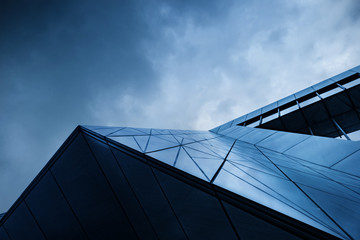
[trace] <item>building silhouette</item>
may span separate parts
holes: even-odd
[[[122,127],[78,126],[8,211],[0,219],[0,239],[224,239],[360,239],[360,141],[350,140],[360,128],[360,66],[359,66],[208,131],[132,128]]]

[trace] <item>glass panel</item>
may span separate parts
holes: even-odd
[[[360,84],[360,78],[356,79],[355,80],[345,84],[343,84],[344,87],[348,89]]]
[[[305,101],[301,102],[299,102],[299,103],[302,108],[313,103],[320,101],[320,98],[318,96],[314,96],[316,97],[313,97]]]
[[[123,128],[118,131],[114,132],[108,135],[113,137],[120,136],[124,136],[141,135],[149,135],[145,133],[134,128]]]
[[[338,170],[352,174],[360,177],[360,168],[358,167],[354,167],[359,165],[360,153],[360,151],[357,151],[339,162],[333,166],[333,168]]]
[[[357,142],[349,141],[343,141],[336,139],[322,137],[312,136],[295,146],[284,152],[285,153],[311,162],[330,167],[331,166],[346,157],[358,150],[360,146]]]
[[[102,126],[88,125],[82,125],[80,126],[86,128],[90,130],[102,129],[115,128],[119,129],[119,127],[112,127]]]
[[[343,91],[341,88],[337,87],[333,89],[324,93],[323,93],[319,95],[323,98],[326,98],[342,91]]]
[[[158,137],[159,136],[151,136],[149,140],[149,142],[146,150],[144,150],[148,153],[149,152],[160,150],[162,149],[174,147],[179,145],[176,141],[176,143],[172,141],[168,141]]]
[[[266,172],[269,174],[271,174],[275,175],[279,177],[284,177],[282,173],[278,169],[278,168],[265,157],[263,153],[259,151],[256,147],[251,144],[249,144],[242,142],[237,142],[230,153],[227,159],[230,162],[241,165],[256,169],[259,171]]]
[[[244,122],[246,119],[246,115],[240,117],[235,119],[233,125],[233,126],[240,123]]]
[[[237,126],[237,129],[236,129],[225,136],[228,136],[234,138],[238,138],[244,135],[249,133],[255,129],[253,128],[244,127],[240,126]]]
[[[355,74],[353,71],[346,71],[344,72],[339,74],[331,78],[335,81],[336,81],[336,82],[341,80],[347,77],[351,76]]]
[[[128,128],[126,129],[131,129],[136,130],[145,134],[150,134],[152,130],[153,129],[145,128]]]
[[[216,127],[212,129],[208,130],[215,133],[217,133],[219,131],[220,127],[219,125],[218,127]]]
[[[160,161],[168,164],[172,166],[174,165],[175,161],[176,158],[178,153],[179,153],[180,147],[174,147],[176,148],[172,148],[155,152],[150,153],[146,154]]]
[[[198,166],[193,159],[191,159],[184,149],[180,149],[180,151],[177,159],[175,163],[175,167],[188,173],[195,176],[200,178],[204,180],[210,181],[210,180],[205,174]]]
[[[264,118],[263,119],[262,124],[263,124],[272,120],[278,118],[278,113],[274,113],[276,114],[273,114]]]
[[[201,144],[206,147],[213,152],[218,156],[220,156],[222,159],[225,158],[229,151],[234,141],[235,140],[230,138],[224,137],[219,137],[221,138],[217,138],[201,142],[198,142]]]
[[[352,68],[351,71],[354,71],[360,73],[360,66],[359,66]]]
[[[289,113],[299,109],[297,105],[294,105],[292,106],[280,111],[280,116],[283,116]]]
[[[264,129],[256,128],[255,130],[250,133],[243,136],[239,138],[239,140],[247,142],[254,144],[255,144],[264,139],[275,133],[276,133],[276,131]]]
[[[125,129],[122,127],[110,127],[112,128],[108,127],[110,128],[104,128],[92,130],[93,131],[100,134],[100,135],[107,136],[110,134],[114,133],[122,129]]]
[[[223,159],[217,158],[203,158],[193,157],[193,159],[206,175],[209,178],[207,179],[212,179],[218,169],[222,163],[223,161]]]
[[[258,120],[256,120],[256,121],[250,124],[246,125],[246,127],[254,127],[258,126],[260,121]]]
[[[316,202],[321,206],[323,210],[327,212],[339,225],[355,239],[360,239],[360,229],[358,224],[360,221],[360,214],[359,216],[360,209],[359,198],[355,201],[342,197],[344,196],[339,196],[310,187],[302,185],[301,184],[301,188]]]
[[[360,141],[360,130],[350,133],[347,134],[349,138],[353,141]]]
[[[170,142],[175,143],[173,144],[178,144],[179,142],[171,135],[156,135],[157,138]]]
[[[284,98],[278,101],[278,106],[281,106],[290,102],[294,100],[295,100],[295,99],[294,95],[290,95],[290,96]]]
[[[198,143],[194,143],[197,145],[192,144],[184,146],[184,148],[191,157],[195,157],[210,158],[220,158],[222,157],[213,152],[209,150],[200,144]]]
[[[260,115],[261,113],[261,109],[258,109],[252,112],[247,115],[247,119],[245,120],[249,120],[252,119],[252,118]]]
[[[135,140],[133,136],[126,136],[124,137],[108,137],[111,139],[117,142],[127,146],[138,151],[143,152],[143,151],[140,147]]]
[[[256,145],[261,146],[275,151],[282,152],[283,152],[310,137],[309,135],[291,133],[283,132],[278,132],[273,135],[269,137],[258,143]]]
[[[170,131],[167,129],[151,129],[151,133],[152,135],[163,134],[170,134]]]
[[[308,88],[307,88],[303,90],[296,93],[295,94],[296,98],[298,99],[315,91],[314,90],[314,89],[310,87]]]
[[[151,136],[134,136],[134,138],[136,142],[140,147],[142,150],[143,153],[145,150],[150,137]]]
[[[231,126],[233,122],[234,121],[230,121],[226,123],[222,125],[221,125],[219,130],[218,133],[222,132],[222,131],[227,129],[227,128],[231,127]]]
[[[277,108],[277,102],[273,102],[275,103],[272,103],[262,108],[262,114],[266,113],[267,112],[276,108]]]
[[[334,223],[309,199],[293,184],[289,181],[271,175],[260,173],[256,174],[252,172],[251,175],[247,173],[247,169],[243,169],[240,167],[236,167],[226,162],[224,166],[220,172],[214,183],[217,185],[236,193],[242,196],[257,202],[268,207],[316,227],[328,232],[335,234],[333,229],[340,231]]]
[[[195,142],[195,140],[191,138],[189,138],[189,135],[173,135],[175,139],[176,139],[179,144],[180,144],[180,143],[184,145],[185,144],[191,143]]]
[[[315,90],[318,90],[330,85],[334,83],[335,82],[331,79],[327,79],[323,81],[312,86]]]

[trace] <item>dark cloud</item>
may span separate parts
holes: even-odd
[[[38,1],[2,1],[0,7],[0,194],[0,212],[5,211],[24,189],[65,139],[78,124],[147,127],[209,129],[287,95],[360,63],[358,3],[354,1],[260,1],[193,1],[189,0],[87,1]]]
[[[153,93],[147,90],[149,86],[156,90],[157,80],[150,64],[143,54],[141,44],[149,35],[147,24],[141,16],[137,4],[131,1],[25,1],[21,3],[10,1],[1,5],[0,43],[0,105],[3,113],[0,117],[1,129],[0,128],[1,140],[0,151],[2,155],[0,162],[1,193],[0,210],[5,210],[8,205],[25,187],[75,126],[79,124],[95,124],[93,116],[89,112],[89,106],[97,95],[106,89],[115,89],[107,94],[120,95],[124,92],[131,92],[144,98]]]

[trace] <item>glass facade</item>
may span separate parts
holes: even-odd
[[[360,124],[359,109],[359,85],[353,85],[349,88],[341,87],[359,78],[358,67],[255,111],[207,131],[132,128],[124,127],[78,126],[54,156],[5,215],[0,214],[0,239],[227,239],[360,239],[360,167],[360,142],[343,140],[329,137],[338,133],[345,135],[356,130]],[[346,118],[353,113],[355,118]]]

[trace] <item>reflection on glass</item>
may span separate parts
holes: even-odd
[[[301,108],[302,106],[302,108],[316,102],[320,100],[321,99],[317,96],[316,96],[314,97],[313,97],[309,99],[302,102],[299,102]]]
[[[323,93],[319,95],[323,98],[326,98],[342,91],[343,91],[341,88],[337,87],[333,89],[324,93]]]
[[[360,78],[359,78],[357,79],[356,79],[348,83],[342,85],[344,86],[344,87],[348,89],[360,84]]]
[[[289,113],[299,109],[297,104],[295,105],[294,105],[285,109],[280,111],[280,116],[283,116]]]

